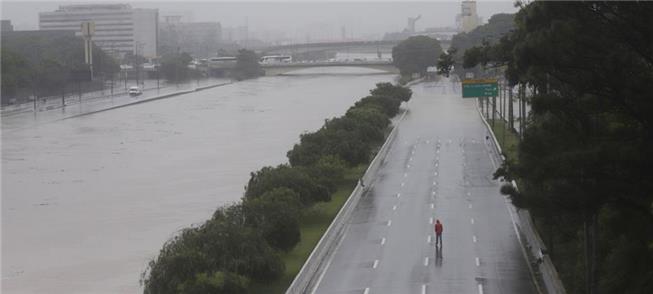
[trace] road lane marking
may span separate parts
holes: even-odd
[[[399,193],[398,192],[396,196],[397,198],[401,197],[401,194]]]
[[[364,292],[362,293],[365,294],[369,294],[369,290],[371,290],[369,288],[365,288]]]
[[[320,275],[311,293],[311,294],[315,294],[321,282],[328,270],[336,254],[329,254],[331,255],[328,260],[326,264],[324,269]],[[347,235],[347,231],[345,231],[345,232],[336,245],[333,252],[337,252],[343,241],[346,237]]]
[[[476,243],[477,241],[477,239],[475,235],[473,237],[473,242]]]
[[[427,257],[425,257],[424,262],[424,266],[428,266],[429,258]]]
[[[387,226],[391,226],[392,222],[393,221],[389,220],[388,219]]]
[[[373,269],[376,269],[378,265],[379,261],[378,259],[376,260],[375,260],[373,265]]]
[[[386,241],[386,238],[382,238],[381,241],[380,245],[381,244],[382,247],[385,243]]]
[[[475,259],[476,265],[478,268],[480,265],[480,260],[477,256]]]
[[[405,184],[403,181],[401,184],[402,188]]]
[[[429,223],[432,224],[433,224],[433,218],[432,216],[429,220]]]
[[[468,207],[469,208],[471,209],[472,208],[472,204],[469,204]]]
[[[407,173],[404,173],[404,177],[407,177]]]
[[[471,196],[471,193],[469,192],[467,192],[467,196]]]
[[[430,245],[432,238],[432,237],[433,236],[429,235],[427,237],[427,243],[429,243]]]
[[[397,207],[395,204],[392,209],[395,210],[397,209]]]
[[[434,180],[433,185],[434,186],[438,185],[437,184]]]
[[[478,288],[479,294],[483,294],[483,288],[482,284],[478,284]]]
[[[434,205],[432,202],[430,205],[431,210],[432,209],[434,209]]]
[[[422,294],[426,294],[426,284],[423,284],[422,287],[422,291],[421,292]]]
[[[471,224],[474,224],[475,223],[474,218],[471,218],[470,221]]]
[[[436,176],[439,174],[436,172],[433,174]]]
[[[437,193],[434,191],[433,190],[432,195],[435,195]]]

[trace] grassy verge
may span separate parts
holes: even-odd
[[[367,166],[361,165],[356,167],[348,169],[345,175],[345,179],[339,186],[338,190],[333,194],[330,202],[319,203],[308,209],[305,213],[301,220],[301,241],[289,252],[282,254],[282,259],[286,267],[285,272],[281,278],[273,282],[253,284],[251,288],[251,293],[269,294],[280,293],[285,293],[286,289],[288,288],[310,254],[342,206],[346,201],[355,187],[358,180],[363,174]]]
[[[497,119],[493,120],[488,120],[488,124],[489,123],[503,152],[507,159],[513,162],[517,162],[518,158],[518,151],[519,139],[517,135],[512,131],[507,129],[506,123],[503,120]]]

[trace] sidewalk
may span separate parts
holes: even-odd
[[[133,97],[128,95],[125,91],[118,93],[114,90],[114,95],[93,96],[94,93],[86,93],[86,97],[82,96],[81,103],[79,97],[65,97],[66,106],[61,106],[61,98],[48,100],[37,104],[37,111],[34,111],[34,103],[21,104],[22,107],[6,107],[2,109],[2,131],[9,131],[38,124],[99,112],[144,102],[155,100],[202,90],[232,83],[231,79],[204,79],[204,80],[181,83],[178,85],[172,84],[164,87],[156,88],[156,80],[154,80],[154,88],[151,87],[151,82],[147,82],[142,95]]]
[[[178,91],[192,89],[196,87],[206,86],[221,82],[228,81],[228,79],[222,79],[211,78],[199,80],[193,80],[177,84],[175,83],[168,83],[160,79],[157,86],[157,80],[145,80],[139,85],[143,90],[143,95],[134,98],[141,99],[156,94],[166,94],[172,91]],[[63,99],[66,107],[80,103],[85,104],[91,102],[121,98],[128,95],[127,92],[129,87],[136,85],[132,80],[126,84],[122,81],[115,81],[113,91],[108,87],[102,90],[82,93],[81,97],[76,93],[67,93]],[[39,98],[35,106],[33,101],[14,105],[10,105],[2,107],[1,114],[3,118],[12,115],[23,113],[36,112],[43,112],[63,108],[61,95],[52,96]]]

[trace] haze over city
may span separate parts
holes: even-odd
[[[551,294],[650,293],[653,286],[653,101],[649,85],[653,84],[653,2],[645,1],[284,1],[0,1],[0,153],[1,293],[6,294],[40,293],[247,294]]]
[[[89,1],[85,2],[35,1],[2,1],[2,18],[11,20],[16,30],[38,30],[38,12],[55,11],[61,5],[83,3],[129,3],[135,8],[158,8],[160,16],[171,15],[181,15],[184,22],[218,21],[224,27],[248,26],[252,38],[271,38],[288,39],[294,42],[305,42],[307,37],[313,40],[341,38],[343,26],[349,38],[375,40],[383,38],[384,33],[402,31],[406,26],[407,17],[423,16],[415,25],[418,30],[439,27],[454,27],[456,15],[460,12],[460,3],[455,1],[433,1],[423,2],[401,1],[397,2],[351,1],[324,2],[320,1],[301,1],[279,2],[270,1],[256,2],[205,1],[201,2],[167,2],[145,1]],[[515,13],[514,1],[477,1],[478,15],[486,22],[492,14],[500,13]]]

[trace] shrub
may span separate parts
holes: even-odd
[[[318,201],[329,201],[331,197],[326,188],[320,185],[312,178],[300,167],[293,167],[286,165],[280,165],[276,167],[265,167],[255,173],[251,173],[251,177],[246,188],[245,198],[258,198],[266,192],[274,189],[283,187],[288,188],[298,193],[301,203],[305,206],[309,206]]]
[[[301,205],[298,194],[294,191],[287,188],[276,188],[267,192],[256,198],[245,198],[243,202],[244,213],[247,225],[252,227],[257,230],[270,245],[274,248],[287,251],[293,248],[300,240],[299,218],[301,214]]]

